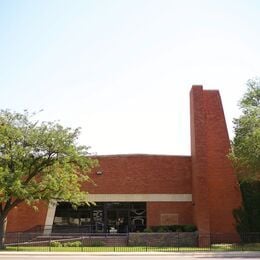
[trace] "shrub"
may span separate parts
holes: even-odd
[[[158,228],[157,232],[161,233],[164,232],[168,232],[168,231],[167,227],[163,226],[162,226]]]
[[[197,229],[195,225],[184,225],[183,227],[183,231],[186,232],[195,232]]]
[[[62,243],[58,241],[51,241],[50,244],[51,247],[62,247]]]
[[[181,226],[177,225],[171,225],[170,227],[169,225],[169,230],[173,232],[178,232],[182,231]]]
[[[63,244],[64,247],[81,247],[82,245],[81,241],[75,241],[73,242],[68,242]]]
[[[196,226],[194,225],[172,225],[168,226],[153,226],[149,228],[145,229],[146,230],[148,229],[152,231],[144,231],[147,232],[193,232],[197,230]]]
[[[149,228],[146,228],[142,231],[148,233],[149,233],[153,232],[152,228],[148,227]]]

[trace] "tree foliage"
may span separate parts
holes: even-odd
[[[234,216],[236,220],[237,226],[237,231],[243,235],[244,233],[249,232],[260,232],[260,182],[255,181],[257,182],[245,182],[241,183],[240,187],[243,200],[243,207],[234,210]]]
[[[240,182],[247,182],[260,181],[260,78],[256,78],[248,81],[247,84],[247,90],[239,104],[242,110],[242,114],[238,119],[234,119],[235,129],[235,136],[232,143],[232,150],[230,156],[235,168],[239,178]]]
[[[66,128],[55,122],[39,122],[32,119],[34,115],[30,114],[26,111],[23,114],[6,110],[1,110],[0,113],[0,227],[6,218],[10,210],[22,202],[32,205],[39,200],[49,201],[53,199],[58,200],[65,200],[77,204],[86,201],[87,195],[86,191],[81,191],[81,183],[90,180],[88,174],[92,168],[96,166],[97,162],[89,158],[88,147],[78,145],[77,141],[80,133],[79,129]]]

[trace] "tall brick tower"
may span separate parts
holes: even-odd
[[[191,136],[192,175],[193,212],[194,222],[197,226],[202,239],[205,234],[215,234],[219,233],[228,234],[235,234],[235,222],[232,213],[234,209],[239,207],[241,203],[241,197],[238,183],[230,162],[227,156],[230,148],[230,144],[220,95],[218,90],[203,90],[203,86],[193,86],[190,93]]]

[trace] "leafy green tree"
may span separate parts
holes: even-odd
[[[79,129],[66,128],[55,122],[38,122],[33,120],[33,116],[26,111],[23,114],[6,110],[1,110],[0,113],[0,239],[0,247],[4,246],[5,223],[9,212],[13,208],[23,202],[34,207],[34,203],[40,200],[49,201],[53,199],[70,201],[76,205],[85,202],[87,197],[87,192],[81,190],[81,183],[90,180],[88,175],[91,169],[97,165],[97,161],[89,158],[88,147],[78,145],[77,141],[80,133]]]
[[[242,110],[242,115],[238,118],[234,120],[235,128],[235,136],[232,143],[232,149],[230,157],[234,165],[236,171],[238,175],[240,182],[249,182],[260,181],[260,78],[256,78],[248,81],[247,84],[247,90],[240,102],[240,107]]]
[[[245,239],[244,233],[253,232],[260,232],[260,182],[243,182],[240,186],[242,196],[243,200],[243,207],[234,210],[234,216],[236,220],[237,226],[237,231],[242,235],[241,239]]]

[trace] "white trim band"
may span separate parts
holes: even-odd
[[[192,194],[88,194],[88,198],[87,196],[88,201],[93,202],[191,202],[192,200]]]

